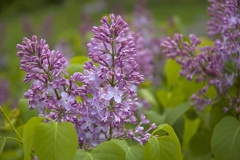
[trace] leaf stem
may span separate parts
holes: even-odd
[[[13,125],[10,121],[6,114],[0,105],[0,110],[3,114],[5,118],[6,118],[8,122],[11,126],[14,131],[20,140],[22,141],[22,138],[21,137]]]
[[[21,144],[23,145],[23,142],[22,142],[15,138],[11,137],[4,137],[10,140],[12,140],[16,141]]]

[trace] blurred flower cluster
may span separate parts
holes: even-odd
[[[217,92],[217,97],[213,100],[220,100],[221,98],[228,102],[224,109],[225,112],[231,109],[233,109],[235,113],[240,114],[240,47],[239,38],[240,32],[239,28],[240,24],[239,9],[239,5],[237,0],[229,0],[225,1],[209,0],[211,4],[208,11],[211,18],[208,24],[207,28],[209,36],[212,36],[215,40],[213,46],[209,46],[201,47],[201,41],[195,35],[191,34],[189,37],[189,41],[185,41],[183,35],[179,34],[175,34],[173,38],[167,37],[162,44],[164,54],[171,58],[176,60],[180,64],[182,68],[179,75],[185,76],[189,80],[194,80],[197,82],[202,82],[206,85],[195,94],[193,94],[191,98],[193,101],[192,105],[196,106],[198,110],[203,110],[205,106],[213,103],[214,101],[205,94],[210,86],[213,86]]]
[[[126,130],[124,126],[127,123],[137,124],[137,120],[134,114],[139,104],[137,96],[137,86],[144,81],[143,75],[139,74],[139,64],[137,63],[138,55],[135,50],[141,50],[141,46],[136,46],[132,35],[128,34],[128,24],[119,16],[115,17],[112,13],[109,18],[103,17],[101,21],[102,26],[97,27],[93,27],[94,38],[87,44],[89,52],[88,56],[92,60],[84,64],[84,73],[76,72],[70,77],[66,71],[66,59],[60,51],[50,50],[45,40],[38,41],[36,35],[30,39],[24,38],[22,44],[17,45],[18,52],[17,54],[21,59],[21,69],[27,72],[24,81],[27,83],[33,80],[31,87],[23,96],[29,100],[29,109],[37,108],[40,116],[47,117],[59,122],[68,121],[74,123],[78,135],[80,147],[86,149],[97,146],[101,142],[114,138],[130,138],[135,140],[142,144],[146,142],[150,135],[148,132],[152,129],[156,128],[156,124],[152,124],[149,129],[144,131],[142,124],[147,124],[150,122],[141,114],[140,121],[135,129]],[[139,36],[139,41],[142,41]]]

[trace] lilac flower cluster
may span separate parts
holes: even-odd
[[[29,100],[29,109],[38,108],[40,115],[54,119],[56,121],[69,121],[75,124],[76,130],[78,135],[80,147],[86,149],[97,146],[101,142],[114,138],[132,138],[142,144],[146,142],[150,135],[148,132],[157,127],[154,123],[147,131],[140,125],[150,123],[142,114],[141,121],[134,130],[127,131],[124,127],[125,123],[131,123],[136,124],[137,120],[133,113],[137,110],[138,100],[136,92],[137,86],[144,81],[143,75],[138,74],[139,65],[136,61],[137,56],[133,36],[130,35],[126,36],[128,29],[128,24],[119,16],[116,17],[111,13],[110,20],[106,17],[101,18],[102,26],[97,27],[93,27],[94,38],[87,44],[89,52],[88,56],[92,61],[84,63],[84,73],[76,72],[67,79],[62,77],[63,74],[67,74],[65,70],[65,64],[66,60],[61,52],[50,51],[44,39],[37,42],[37,37],[33,35],[32,40],[24,38],[22,45],[17,45],[18,51],[17,55],[22,58],[21,63],[21,69],[27,72],[24,82],[28,82],[33,79],[33,83],[30,89],[23,96]]]
[[[239,114],[240,105],[239,101],[240,97],[239,93],[240,87],[240,52],[239,48],[240,44],[239,41],[240,29],[239,31],[240,19],[238,5],[238,0],[228,0],[224,2],[215,0],[208,0],[212,4],[208,9],[211,19],[208,23],[208,32],[210,36],[217,34],[220,34],[220,38],[216,39],[213,46],[200,47],[200,40],[193,34],[189,36],[190,43],[183,40],[183,35],[175,34],[173,39],[169,37],[161,44],[164,49],[163,52],[170,58],[175,59],[182,67],[180,74],[190,80],[194,79],[198,82],[207,82],[205,87],[192,96],[193,104],[200,110],[204,109],[204,106],[211,104],[211,100],[205,94],[209,86],[214,86],[218,94],[218,99],[220,95],[227,95],[229,100],[229,105],[224,108],[224,112],[232,108]],[[234,106],[232,102],[235,102]]]

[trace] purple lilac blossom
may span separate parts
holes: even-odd
[[[88,43],[89,56],[94,63],[98,63],[100,67],[94,66],[92,62],[86,62],[84,66],[85,74],[77,73],[73,76],[79,82],[83,82],[83,86],[78,89],[83,92],[78,94],[84,99],[83,105],[84,107],[83,112],[88,112],[80,120],[79,139],[81,140],[83,147],[90,146],[90,147],[95,146],[101,142],[108,139],[120,137],[122,138],[126,137],[133,138],[142,144],[145,143],[149,136],[149,134],[144,132],[134,132],[133,137],[129,137],[124,126],[125,123],[136,123],[136,119],[134,113],[137,109],[138,101],[136,94],[135,86],[139,85],[144,80],[143,76],[138,73],[139,66],[136,61],[137,56],[133,36],[129,35],[125,36],[128,30],[128,24],[119,16],[115,17],[112,13],[110,16],[110,23],[108,17],[103,17],[101,21],[103,26],[97,27],[93,27],[94,38],[92,38],[90,43]]]
[[[144,144],[150,136],[148,132],[156,127],[154,123],[146,132],[141,125],[149,122],[142,114],[141,121],[134,130],[128,131],[124,128],[125,123],[131,123],[136,124],[136,118],[134,114],[139,104],[136,91],[136,87],[144,80],[143,76],[138,73],[139,66],[136,61],[137,56],[133,36],[130,35],[126,36],[128,29],[128,24],[119,16],[116,17],[110,13],[110,23],[107,17],[101,18],[102,26],[93,28],[94,37],[88,45],[89,54],[87,55],[93,60],[84,64],[84,73],[75,72],[69,79],[62,78],[62,74],[67,74],[65,70],[65,64],[66,60],[61,52],[57,51],[50,51],[44,39],[38,41],[36,36],[33,36],[31,40],[26,38],[23,39],[23,43],[17,45],[18,52],[17,54],[21,59],[21,69],[27,72],[24,81],[27,83],[33,80],[31,88],[23,96],[29,100],[29,109],[38,108],[39,115],[47,117],[57,121],[69,121],[74,123],[78,135],[79,145],[81,148],[88,149],[96,146],[102,142],[114,138],[131,138],[137,140],[140,144]],[[80,97],[80,100],[77,101],[76,97]]]
[[[214,41],[214,46],[200,47],[201,42],[195,35],[191,34],[189,37],[190,42],[184,41],[183,39],[183,35],[175,34],[173,38],[167,37],[163,43],[161,44],[164,49],[163,52],[170,58],[174,59],[182,66],[182,70],[180,71],[180,75],[185,76],[189,80],[195,80],[198,82],[207,82],[205,87],[192,95],[193,105],[197,106],[198,109],[203,110],[206,105],[212,104],[212,100],[205,95],[209,86],[214,86],[217,92],[217,99],[221,95],[228,96],[228,106],[224,107],[224,112],[227,112],[230,108],[234,109],[236,113],[240,114],[239,107],[239,90],[240,86],[239,83],[240,75],[239,60],[240,52],[239,47],[240,45],[239,40],[240,30],[239,32],[240,18],[237,0],[220,1],[214,0],[209,0],[211,5],[208,10],[211,19],[208,23],[208,32],[210,36],[212,36],[218,33],[220,37]],[[229,69],[226,64],[230,64],[235,67]],[[234,94],[230,92],[230,88],[235,88]]]

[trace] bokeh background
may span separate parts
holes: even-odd
[[[208,3],[207,0],[118,0],[43,0],[39,1],[25,0],[1,0],[0,3],[0,104],[8,114],[16,127],[22,123],[18,118],[21,113],[18,108],[19,104],[19,99],[23,97],[23,93],[28,89],[29,84],[24,84],[23,80],[25,73],[20,70],[20,60],[16,55],[17,52],[16,45],[22,42],[23,37],[31,38],[32,35],[37,35],[38,39],[42,38],[46,39],[51,49],[58,49],[62,51],[65,56],[69,58],[74,56],[87,55],[87,43],[90,39],[92,35],[91,30],[92,26],[96,26],[100,25],[100,19],[104,16],[112,13],[121,15],[128,23],[133,23],[133,18],[137,9],[140,5],[142,10],[137,14],[147,14],[151,20],[151,25],[154,25],[156,31],[159,37],[171,36],[175,32],[179,32],[185,34],[194,33],[199,36],[206,37],[206,24],[208,19],[207,10]],[[8,159],[22,159],[23,153],[19,145],[14,142],[9,142],[4,150],[4,154],[1,155],[3,160]],[[5,123],[0,113],[0,134],[6,134],[13,135],[10,127]],[[160,78],[158,85],[161,84]],[[160,71],[162,66],[160,65]]]

